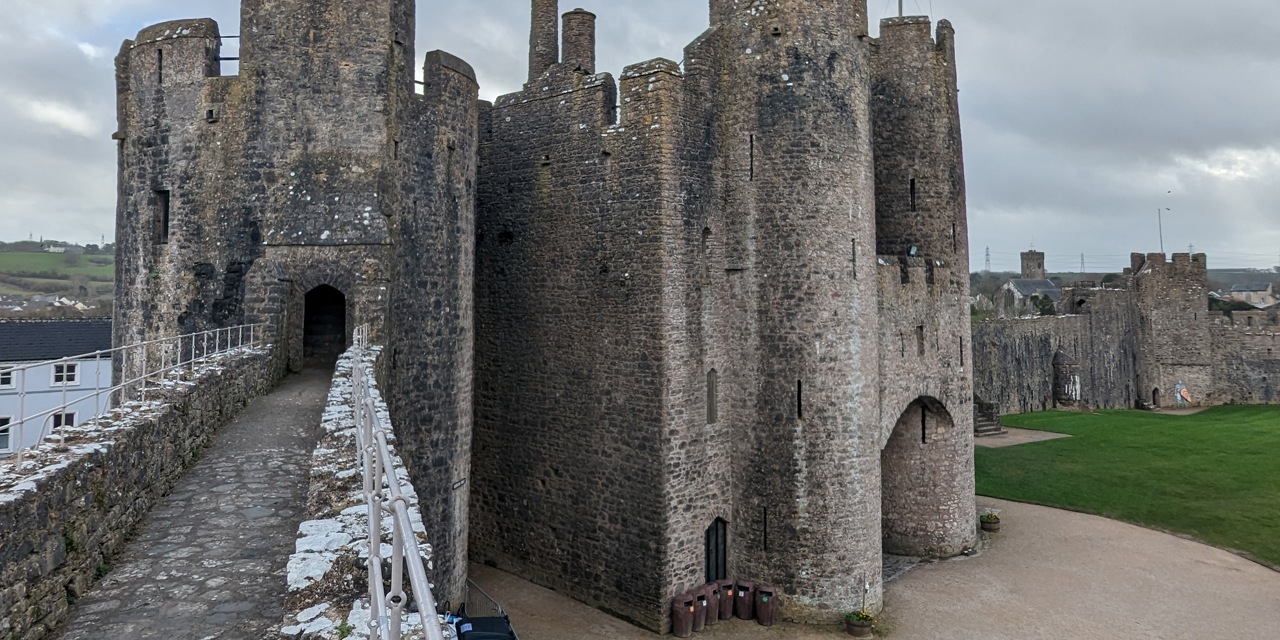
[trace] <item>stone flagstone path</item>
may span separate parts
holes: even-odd
[[[173,491],[157,505],[143,525],[140,536],[117,561],[113,570],[75,605],[61,640],[143,639],[192,640],[265,638],[282,621],[286,566],[305,508],[309,463],[331,379],[331,371],[313,370],[286,379],[272,394],[253,401],[244,412],[215,436],[214,444]]]

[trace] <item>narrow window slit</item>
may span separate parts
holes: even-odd
[[[158,190],[155,192],[157,208],[157,220],[156,241],[159,245],[168,243],[170,234],[171,210],[171,195],[169,190]]]
[[[712,368],[707,375],[707,424],[715,424],[718,420],[718,374],[716,370]]]
[[[796,397],[797,409],[797,419],[803,419],[803,382],[798,380],[797,383],[797,393]]]
[[[749,136],[749,181],[753,181],[755,173],[755,135],[753,134]]]
[[[910,181],[910,209],[913,213],[917,211],[917,188],[916,179],[912,178]]]
[[[927,412],[927,408],[922,405],[921,408],[921,438],[922,444],[928,444]]]
[[[768,522],[768,507],[762,507],[762,526],[763,548],[765,552],[769,552]]]

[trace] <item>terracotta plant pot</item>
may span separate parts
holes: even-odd
[[[846,631],[850,636],[862,638],[869,638],[873,637],[873,622],[868,620],[845,620]]]
[[[1000,531],[1000,522],[993,522],[981,521],[981,530],[989,532],[996,532]]]

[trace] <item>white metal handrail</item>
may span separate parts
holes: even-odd
[[[172,372],[192,369],[204,360],[242,348],[260,346],[264,339],[263,323],[216,329],[160,339],[47,361],[5,367],[2,373],[9,377],[18,396],[18,417],[8,425],[14,465],[19,470],[28,448],[25,444],[24,430],[33,424],[40,428],[39,443],[56,433],[55,416],[65,416],[69,409],[78,409],[92,403],[94,415],[78,422],[82,424],[107,413],[127,400],[136,398],[144,402],[149,381],[162,382]],[[46,368],[76,364],[76,383],[72,384],[66,379],[59,385],[60,401],[57,406],[40,412],[26,413],[27,397],[31,392],[28,382],[31,372]],[[94,361],[93,391],[78,398],[67,398],[76,389],[85,389],[82,364],[87,361]],[[120,380],[116,381],[115,370],[121,371]],[[106,367],[105,385],[103,380],[104,363]]]
[[[370,636],[385,640],[401,640],[403,633],[400,622],[408,604],[404,588],[404,573],[407,568],[411,592],[422,622],[423,631],[427,640],[444,640],[443,631],[437,617],[435,600],[431,590],[410,516],[408,498],[401,490],[388,440],[389,426],[378,413],[371,389],[370,373],[366,371],[363,349],[367,346],[367,328],[357,329],[354,341],[357,350],[353,372],[353,386],[358,445],[364,476],[364,493],[367,501],[369,524],[368,536],[369,554],[368,565],[371,614],[370,619]],[[382,524],[384,516],[388,517],[391,531],[391,579],[388,587],[384,583],[382,540]]]

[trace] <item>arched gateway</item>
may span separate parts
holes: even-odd
[[[881,454],[882,502],[882,539],[884,552],[907,555],[948,555],[946,533],[940,530],[938,517],[953,507],[950,503],[953,495],[953,470],[945,460],[951,456],[956,435],[956,429],[952,416],[940,401],[931,397],[920,397],[909,404],[900,416],[888,441]]]
[[[346,297],[342,292],[328,285],[320,285],[308,292],[305,296],[303,330],[303,357],[305,365],[329,366],[334,363],[346,347],[347,337],[346,314]]]

